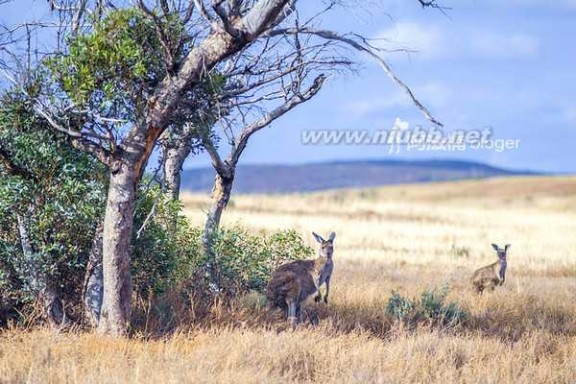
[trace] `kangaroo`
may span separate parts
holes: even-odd
[[[333,243],[336,236],[334,232],[330,233],[328,240],[324,240],[321,236],[313,232],[314,237],[320,245],[318,259],[317,257],[316,263],[320,268],[317,269],[317,285],[318,293],[315,297],[315,301],[318,302],[323,298],[320,292],[320,288],[324,283],[326,286],[326,292],[324,296],[324,301],[327,305],[330,286],[330,282],[334,264],[332,256],[333,256]]]
[[[485,289],[489,289],[493,291],[497,285],[502,285],[505,281],[505,276],[507,265],[506,255],[511,245],[507,244],[503,249],[494,244],[491,245],[497,253],[498,257],[497,261],[487,266],[481,268],[475,271],[472,277],[472,283],[476,292],[482,294]]]
[[[293,328],[301,321],[301,305],[309,297],[316,292],[318,292],[315,298],[316,301],[320,301],[322,297],[319,291],[319,287],[323,284],[326,284],[326,293],[324,297],[325,304],[328,302],[330,279],[333,269],[333,263],[332,259],[333,251],[333,242],[336,234],[332,232],[327,241],[315,233],[312,234],[320,244],[319,255],[315,260],[300,260],[291,262],[278,267],[273,274],[267,287],[266,294],[271,307],[278,307],[287,310],[287,316]]]

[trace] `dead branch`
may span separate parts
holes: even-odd
[[[405,92],[413,103],[423,114],[429,121],[439,126],[443,126],[443,124],[434,117],[428,110],[415,96],[411,89],[395,74],[390,65],[369,47],[360,43],[353,38],[340,35],[332,31],[306,28],[297,29],[293,28],[287,29],[277,29],[270,32],[270,36],[290,34],[310,34],[324,39],[340,41],[359,51],[367,54],[379,64],[386,74],[389,77]]]

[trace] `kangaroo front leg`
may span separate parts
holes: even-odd
[[[315,303],[316,302],[320,302],[322,298],[321,291],[320,293],[320,288],[323,283],[322,278],[322,276],[320,276],[318,280],[317,287],[317,294],[314,298]]]
[[[328,301],[328,297],[330,288],[330,278],[327,278],[325,282],[326,286],[326,291],[324,297],[324,301],[327,305]]]
[[[298,324],[302,323],[303,318],[302,313],[301,303],[296,305],[296,314],[297,322]]]

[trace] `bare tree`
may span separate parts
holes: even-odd
[[[203,236],[204,249],[209,261],[208,269],[213,286],[218,287],[216,268],[216,257],[212,244],[213,237],[219,226],[222,214],[230,199],[237,165],[252,136],[298,106],[311,100],[321,89],[326,79],[326,73],[334,73],[352,69],[352,61],[343,55],[336,55],[331,43],[316,44],[308,41],[302,42],[299,36],[270,37],[261,42],[250,51],[243,52],[241,56],[233,58],[227,63],[226,75],[229,81],[228,86],[222,94],[222,104],[227,112],[218,122],[229,147],[229,155],[222,157],[211,136],[206,135],[201,138],[204,149],[209,154],[216,173],[212,194],[212,203],[207,215]]]
[[[210,155],[216,174],[212,195],[212,203],[207,216],[203,236],[204,249],[209,261],[208,270],[210,279],[214,288],[219,289],[219,284],[215,270],[216,258],[212,242],[214,234],[219,227],[222,214],[228,203],[231,195],[237,165],[252,135],[264,128],[299,105],[312,99],[320,90],[326,78],[321,74],[314,79],[312,84],[290,96],[280,105],[268,112],[258,120],[244,127],[237,136],[229,136],[231,147],[229,155],[223,160],[210,138],[204,138],[203,144],[205,149]],[[287,91],[287,96],[291,93]]]
[[[271,124],[289,111],[310,100],[319,92],[326,78],[325,74],[336,74],[354,70],[354,59],[350,53],[351,49],[365,54],[377,63],[388,77],[402,89],[428,120],[437,125],[442,125],[416,97],[409,87],[396,75],[381,55],[382,50],[372,45],[370,40],[356,34],[342,35],[332,31],[312,28],[314,19],[333,8],[331,3],[319,13],[301,24],[297,15],[292,28],[272,28],[260,42],[260,46],[256,45],[227,61],[227,70],[224,71],[230,84],[222,94],[221,110],[227,111],[217,121],[229,146],[229,154],[224,158],[213,141],[214,136],[200,135],[203,147],[210,156],[216,175],[212,192],[212,203],[208,211],[203,236],[204,250],[209,259],[208,271],[211,283],[216,290],[219,286],[216,269],[216,255],[212,244],[214,235],[219,227],[222,214],[230,199],[238,163],[252,135]]]

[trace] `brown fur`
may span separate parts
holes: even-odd
[[[298,306],[310,296],[317,291],[316,285],[313,278],[313,274],[315,269],[315,261],[311,260],[305,261],[301,260],[282,265],[275,271],[267,287],[267,298],[272,306],[281,308],[287,310],[289,302],[295,302]]]
[[[497,285],[500,285],[500,279],[498,275],[499,267],[499,262],[497,261],[489,265],[481,268],[475,271],[472,277],[472,283],[476,292],[481,293],[486,289],[493,291]]]
[[[476,270],[472,276],[471,281],[475,291],[480,294],[487,289],[494,292],[495,287],[504,284],[507,265],[506,256],[507,251],[510,246],[506,245],[504,249],[500,248],[496,245],[492,243],[492,247],[496,250],[499,259],[495,262],[489,265]]]

